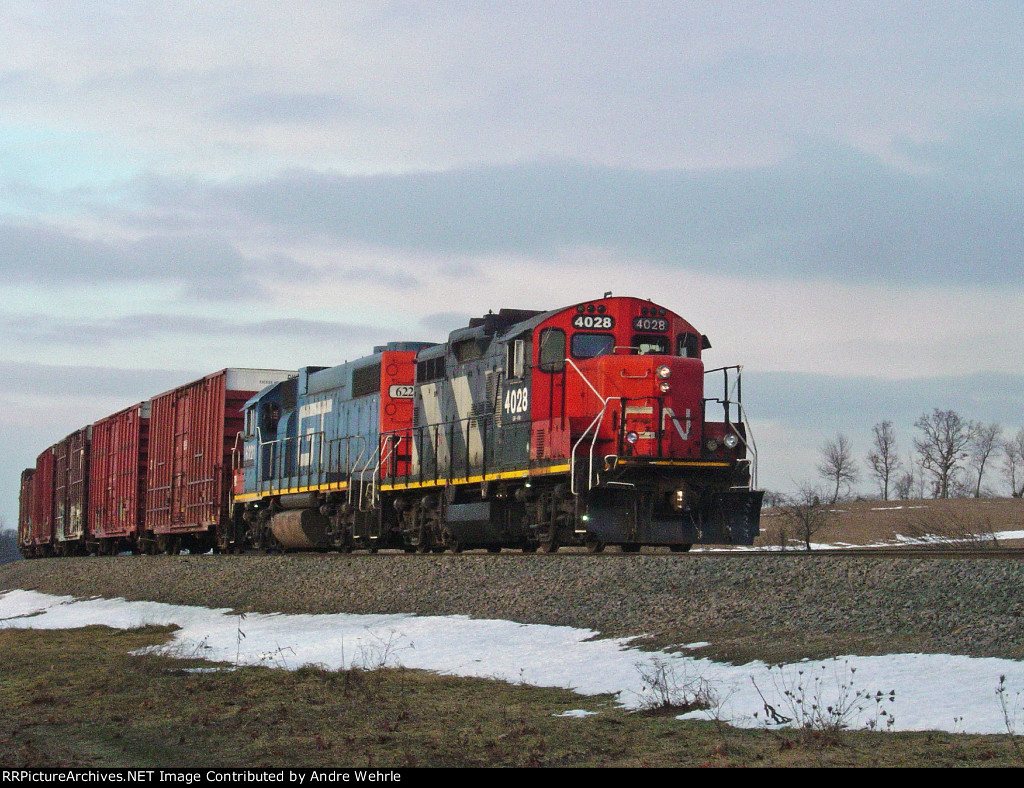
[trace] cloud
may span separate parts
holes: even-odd
[[[438,312],[422,316],[418,321],[418,325],[433,334],[441,334],[446,338],[451,331],[457,328],[468,325],[469,321],[472,317],[469,313],[457,312]]]
[[[910,284],[926,282],[1017,285],[1024,276],[1024,210],[1016,187],[1024,184],[1024,166],[1001,175],[1015,187],[982,179],[966,180],[963,173],[910,173],[855,151],[816,148],[773,166],[739,170],[653,171],[596,166],[575,162],[549,162],[392,175],[356,176],[296,170],[262,181],[200,186],[184,196],[173,184],[149,183],[145,193],[155,211],[219,216],[241,233],[246,226],[272,229],[284,240],[317,239],[318,243],[367,245],[429,254],[554,256],[567,248],[590,247],[611,249],[626,257],[664,267],[778,279],[799,278],[853,282]],[[934,150],[929,160],[952,167]]]
[[[131,400],[138,401],[199,377],[209,371],[191,372],[179,370],[153,369],[135,369],[97,366],[55,365],[0,361],[0,395],[7,397],[37,396],[45,398],[85,398],[89,400],[126,397]],[[96,418],[108,415],[102,412]]]
[[[329,93],[286,93],[264,92],[240,97],[225,104],[215,115],[235,121],[247,123],[289,123],[302,124],[341,120],[355,121],[380,120],[380,114],[378,110],[359,102]]]
[[[219,233],[147,234],[135,240],[114,240],[120,234],[109,230],[103,239],[84,238],[67,228],[37,223],[21,224],[9,221],[0,226],[0,259],[9,282],[35,284],[54,289],[76,287],[86,283],[125,283],[168,282],[181,288],[186,296],[199,299],[224,300],[258,297],[264,293],[267,282],[283,278],[303,280],[315,276],[315,269],[280,254],[256,257],[243,254],[236,245]]]
[[[901,380],[805,373],[758,372],[745,375],[743,382],[745,399],[751,412],[761,417],[796,425],[802,423],[835,424],[837,430],[873,424],[887,419],[909,428],[919,416],[936,408],[959,410],[968,419],[982,421],[999,421],[1007,424],[1024,423],[1024,374],[992,373],[925,377]]]
[[[66,318],[50,315],[36,315],[0,316],[0,328],[5,336],[20,343],[54,346],[95,348],[117,343],[129,337],[132,344],[141,347],[158,338],[187,339],[189,343],[197,346],[217,338],[257,341],[261,338],[273,337],[276,343],[286,339],[301,339],[307,344],[337,342],[340,336],[348,342],[364,342],[368,344],[379,340],[387,330],[377,326],[295,318],[277,318],[255,321],[242,321],[198,315],[132,314],[109,318]],[[40,369],[64,369],[60,367],[43,367]],[[13,371],[20,365],[9,365]]]

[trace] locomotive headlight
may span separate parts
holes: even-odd
[[[724,436],[723,441],[724,445],[729,449],[733,449],[737,446],[739,441],[737,435],[734,433],[729,433]]]
[[[625,439],[630,445],[634,444],[638,441],[639,437],[638,433],[634,431],[631,431],[625,434]]]
[[[660,365],[656,370],[656,375],[663,380],[665,380],[669,378],[671,374],[670,368],[666,365]]]
[[[663,393],[668,393],[671,387],[669,381],[661,381],[659,384],[659,390]]]
[[[692,496],[688,488],[684,486],[673,491],[669,496],[669,501],[672,509],[677,512],[687,511],[691,508]]]

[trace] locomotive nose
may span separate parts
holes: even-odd
[[[653,355],[641,356],[609,356],[602,360],[605,395],[613,398],[615,411],[612,421],[616,451],[620,456],[647,457],[686,457],[699,452],[699,430],[692,427],[700,418],[703,390],[703,364],[699,359]]]

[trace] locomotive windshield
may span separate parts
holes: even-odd
[[[638,335],[633,337],[631,344],[637,351],[638,355],[669,355],[669,341],[667,337],[655,335]]]
[[[615,339],[613,334],[577,333],[572,336],[571,343],[571,350],[573,357],[580,359],[586,359],[614,353]]]
[[[701,345],[701,337],[696,334],[690,333],[687,333],[678,335],[678,350],[677,355],[682,357],[695,358],[699,357]]]

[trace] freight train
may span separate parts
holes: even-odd
[[[742,402],[740,366],[706,369],[701,356],[711,343],[682,317],[648,299],[606,296],[552,311],[505,309],[473,319],[442,343],[392,342],[357,360],[331,367],[308,366],[297,370],[226,369],[162,394],[78,430],[39,455],[36,466],[22,472],[18,544],[26,557],[95,553],[259,550],[457,552],[472,549],[555,552],[564,545],[635,552],[645,545],[686,552],[693,544],[750,545],[758,534],[762,492],[756,487],[756,454]]]

